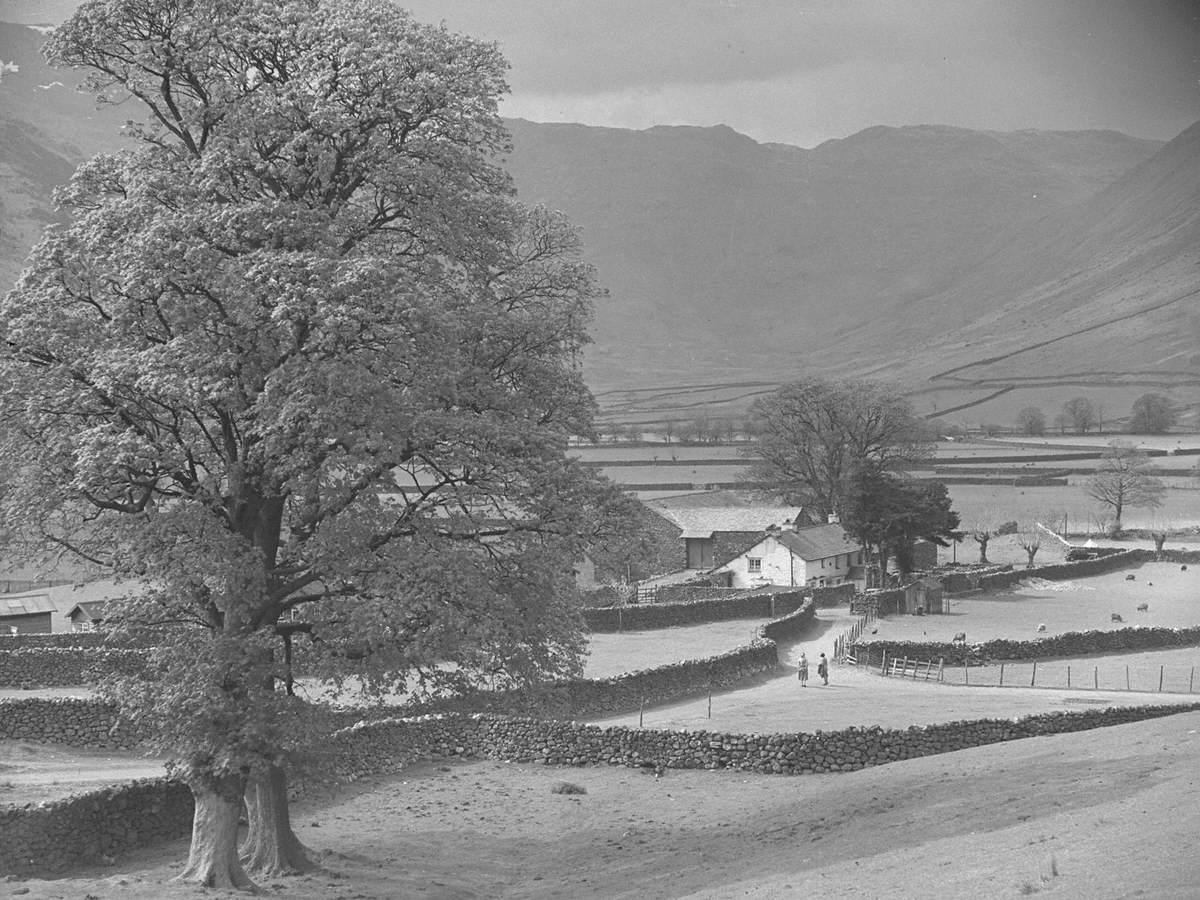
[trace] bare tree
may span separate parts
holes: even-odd
[[[1133,405],[1129,429],[1132,434],[1159,434],[1168,432],[1177,420],[1177,413],[1170,399],[1162,394],[1154,393],[1147,393],[1138,398]]]
[[[1022,409],[1017,415],[1016,424],[1021,433],[1028,436],[1039,436],[1045,434],[1046,420],[1044,412],[1038,407],[1029,406]]]
[[[1122,514],[1127,507],[1160,507],[1165,489],[1164,484],[1149,472],[1146,455],[1125,441],[1113,441],[1104,455],[1101,465],[1095,474],[1084,483],[1086,494],[1113,509],[1113,520],[1110,530],[1114,535],[1122,531]]]
[[[1101,422],[1101,414],[1100,409],[1094,401],[1084,397],[1076,397],[1069,400],[1064,404],[1063,413],[1066,419],[1078,434],[1084,434],[1099,427]]]
[[[1042,532],[1035,524],[1016,532],[1016,540],[1018,544],[1027,554],[1027,568],[1033,568],[1035,556],[1040,548],[1042,540]]]

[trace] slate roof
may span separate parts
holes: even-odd
[[[803,513],[802,507],[697,507],[693,508],[658,508],[657,512],[677,524],[682,530],[681,538],[709,538],[716,532],[763,532],[770,526],[776,526],[795,522]]]
[[[79,611],[87,615],[89,619],[102,619],[104,610],[108,603],[105,599],[97,601],[83,601],[74,605],[67,614],[67,617],[73,619],[77,611]]]
[[[858,551],[862,548],[856,543],[846,538],[843,528],[840,524],[826,524],[799,529],[795,531],[785,531],[776,535],[777,540],[804,561],[812,561]]]

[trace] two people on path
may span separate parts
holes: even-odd
[[[803,688],[807,686],[809,671],[808,661],[805,653],[802,650],[798,662],[798,678]],[[824,685],[829,685],[828,674],[828,660],[823,652],[819,658],[817,669],[817,674],[822,678]]]

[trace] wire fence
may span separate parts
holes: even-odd
[[[1017,687],[1057,689],[1192,694],[1199,687],[1195,665],[1173,665],[1138,662],[1127,664],[1089,664],[1086,660],[1042,662],[1038,661],[993,663],[981,666],[947,664],[942,660],[922,660],[884,655],[875,658],[863,649],[851,647],[846,661],[886,677],[898,677],[968,686]]]

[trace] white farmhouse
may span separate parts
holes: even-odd
[[[800,528],[769,529],[762,539],[711,571],[730,574],[733,587],[752,588],[766,585],[807,586],[821,587],[854,582],[861,588],[864,584],[863,553],[861,546],[846,538],[841,524],[826,524]]]

